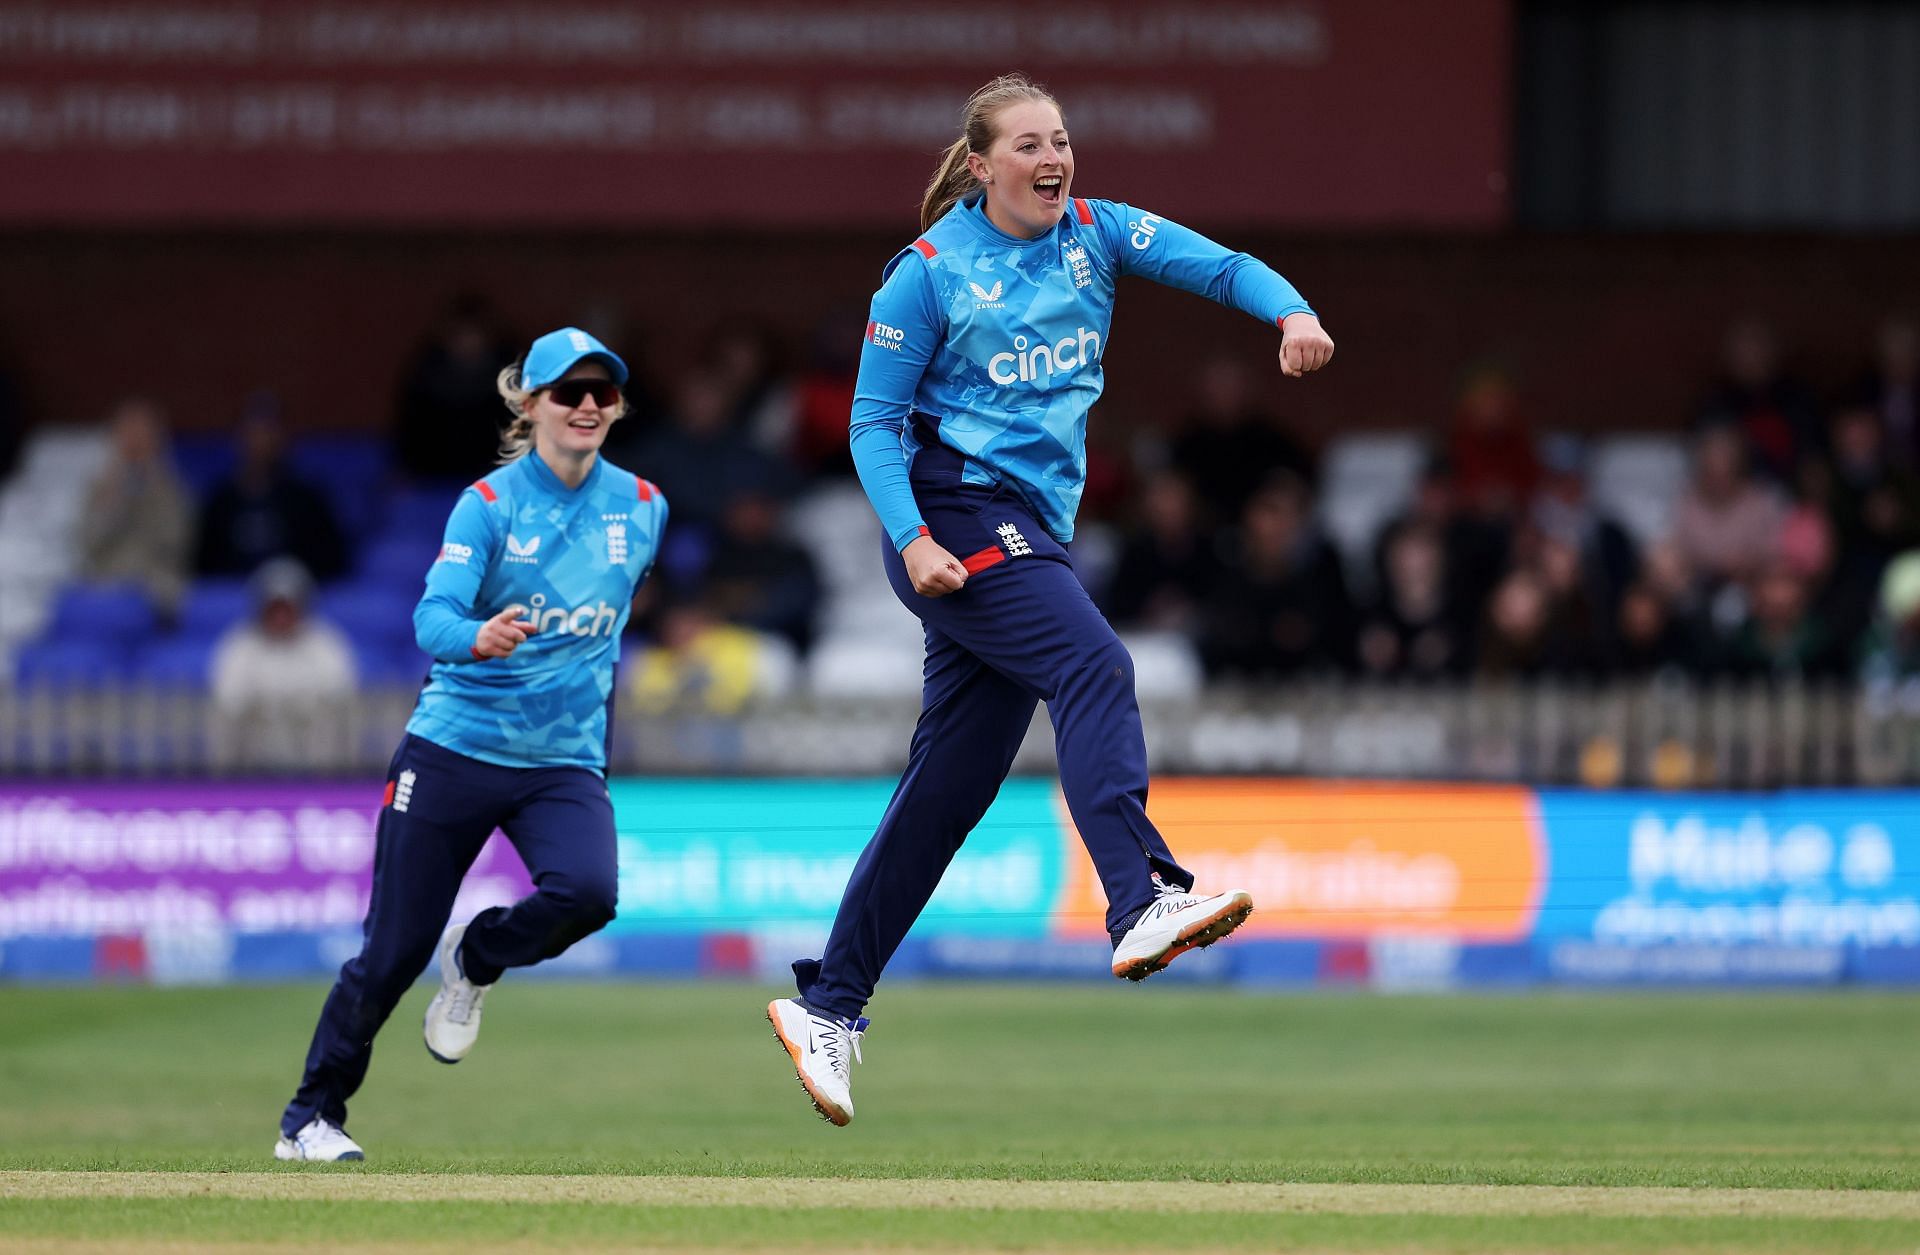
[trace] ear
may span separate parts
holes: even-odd
[[[969,152],[966,159],[968,169],[976,181],[984,184],[990,181],[990,169],[986,160],[981,154],[974,152]]]

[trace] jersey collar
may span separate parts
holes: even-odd
[[[563,483],[540,456],[539,451],[535,448],[529,450],[522,460],[531,476],[541,489],[556,496],[565,498],[572,497],[593,487],[602,475],[606,459],[597,455],[587,475],[577,488],[570,488]]]
[[[994,243],[1016,248],[1029,248],[1041,246],[1050,242],[1068,218],[1064,214],[1054,229],[1032,238],[1017,237],[1002,230],[994,224],[984,211],[984,196],[975,196],[961,202],[956,211],[963,221],[980,237]]]

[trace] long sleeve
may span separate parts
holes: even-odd
[[[1196,231],[1154,214],[1117,202],[1089,201],[1110,256],[1117,258],[1120,274],[1138,274],[1162,284],[1201,295],[1278,327],[1288,314],[1314,312],[1294,286],[1271,268],[1246,253],[1230,250]]]
[[[923,532],[924,523],[914,499],[901,436],[912,409],[916,389],[945,332],[945,321],[934,298],[932,279],[919,255],[908,253],[895,265],[873,300],[858,373],[850,423],[850,446],[857,474],[891,542],[901,550]]]
[[[482,620],[491,614],[476,616],[476,602],[483,578],[500,544],[493,517],[476,490],[464,490],[448,520],[440,555],[428,570],[425,593],[413,613],[417,645],[441,663],[468,663],[476,660],[472,650]]]

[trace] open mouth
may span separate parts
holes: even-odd
[[[573,430],[592,433],[600,429],[601,421],[597,419],[576,418],[569,421],[568,426]]]
[[[1063,187],[1061,176],[1053,175],[1038,180],[1034,185],[1035,192],[1045,202],[1051,204],[1058,204],[1061,198]]]

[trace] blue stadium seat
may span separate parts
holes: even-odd
[[[236,452],[232,437],[224,434],[219,436],[199,435],[177,436],[173,442],[173,457],[175,466],[185,485],[196,499],[204,500],[214,486],[232,470],[236,460]]]
[[[138,652],[131,673],[135,680],[158,688],[204,690],[209,686],[212,656],[216,642],[214,638],[185,632],[156,642]]]
[[[129,676],[131,653],[119,645],[94,639],[66,639],[51,637],[21,649],[15,660],[15,679],[22,689],[92,689],[122,685]]]
[[[441,532],[388,533],[363,548],[357,568],[361,583],[378,583],[407,588],[411,596],[418,597],[426,572],[438,554]]]
[[[137,586],[126,584],[76,584],[64,588],[59,595],[44,637],[49,641],[65,642],[82,640],[101,642],[128,649],[152,636],[157,628],[157,614],[145,591]]]
[[[411,643],[368,641],[356,639],[354,643],[355,659],[362,687],[416,687],[423,681],[433,660]]]
[[[382,523],[389,468],[388,452],[384,440],[335,436],[303,438],[290,449],[288,460],[294,472],[328,499],[342,532],[353,541],[362,541]]]
[[[436,549],[444,533],[446,521],[465,485],[412,486],[395,494],[388,502],[382,534],[392,537],[410,537],[418,539],[430,549]]]
[[[372,647],[383,648],[395,643],[411,643],[413,636],[412,612],[418,599],[416,592],[394,586],[357,582],[335,586],[322,592],[315,602],[315,612],[341,629],[356,642],[368,642]]]
[[[210,644],[229,627],[249,616],[253,608],[252,596],[245,579],[222,579],[209,578],[198,580],[190,586],[180,607],[179,632],[204,638]]]

